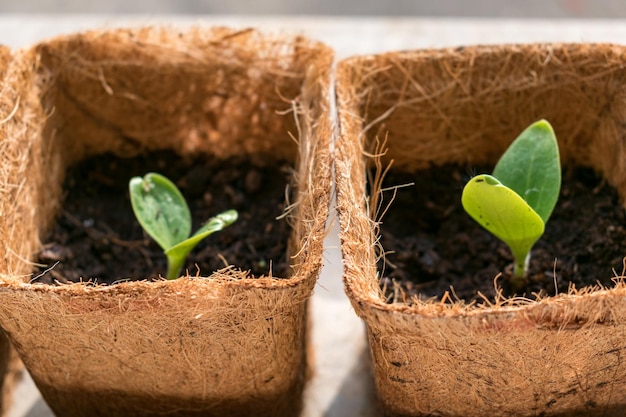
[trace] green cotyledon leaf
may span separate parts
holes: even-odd
[[[545,225],[542,219],[529,204],[514,191],[504,185],[493,176],[484,174],[476,176],[469,181],[464,188],[462,195],[462,204],[467,213],[483,227],[507,244],[511,250],[515,259],[516,272],[520,266],[523,273],[526,259],[532,247],[544,232]]]
[[[191,216],[186,201],[176,186],[168,178],[156,173],[149,173],[142,177],[134,177],[129,181],[129,186],[132,208],[140,224],[149,235],[166,251],[188,238],[191,232]]]
[[[554,131],[549,123],[545,120],[541,120],[532,124],[516,138],[502,156],[495,167],[492,175],[504,185],[513,190],[525,200],[542,219],[545,225],[548,220],[556,204],[559,195],[561,183],[561,169],[558,145]]]

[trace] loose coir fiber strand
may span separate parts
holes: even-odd
[[[8,339],[4,333],[0,331],[0,415],[5,415],[11,405],[14,386],[21,376],[23,367],[15,351],[11,347]],[[9,122],[12,117],[19,102],[18,97],[18,92],[7,78],[7,73],[12,57],[9,49],[4,47],[0,46],[0,138],[4,137]],[[20,178],[11,176],[3,168],[0,172],[0,177],[8,179],[0,187],[0,193],[4,194],[18,187]],[[0,154],[4,158],[10,159],[15,157],[9,151],[4,142],[0,140]],[[4,217],[7,210],[11,209],[8,202],[3,199],[0,203],[0,218]],[[5,261],[0,259],[0,266]],[[7,258],[6,254],[0,258]]]
[[[380,158],[383,167],[393,160],[392,169],[412,172],[447,163],[494,164],[513,138],[529,124],[541,118],[549,119],[558,135],[563,164],[592,167],[617,189],[623,200],[626,196],[626,155],[623,136],[626,123],[626,48],[603,44],[538,44],[469,47],[453,49],[412,51],[351,58],[338,63],[337,86],[340,132],[337,143],[336,176],[346,291],[354,307],[367,324],[378,394],[388,415],[497,416],[536,416],[623,415],[626,409],[626,365],[623,360],[626,336],[626,290],[621,284],[609,289],[587,289],[523,304],[507,299],[484,305],[417,301],[411,304],[386,304],[379,287],[376,265],[377,224],[369,214],[365,180],[373,146],[387,137],[387,151]]]
[[[155,27],[129,30],[96,31],[53,39],[17,53],[6,74],[7,85],[20,100],[17,110],[2,127],[1,143],[7,157],[1,158],[2,186],[1,250],[9,255],[0,266],[6,273],[0,282],[0,321],[53,412],[65,416],[224,416],[229,415],[298,416],[306,371],[306,303],[320,270],[330,195],[330,161],[329,74],[333,57],[331,49],[303,38],[263,35],[254,30],[233,30],[224,28],[175,30]],[[132,282],[100,287],[78,284],[55,286],[29,284],[30,260],[62,206],[61,185],[68,166],[105,151],[128,156],[163,148],[181,154],[212,154],[221,159],[236,155],[255,161],[291,160],[295,171],[293,182],[297,192],[289,214],[292,227],[290,246],[293,274],[289,277],[253,277],[234,268],[216,272],[207,278],[188,277],[169,282]]]

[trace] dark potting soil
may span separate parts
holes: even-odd
[[[623,259],[626,255],[626,214],[615,190],[588,168],[564,169],[560,197],[543,235],[532,249],[527,281],[522,288],[513,288],[510,283],[513,259],[507,246],[481,227],[467,215],[461,204],[462,189],[471,176],[472,171],[454,166],[443,166],[424,171],[418,174],[390,173],[384,181],[383,188],[411,183],[415,185],[400,188],[380,226],[381,244],[386,252],[385,261],[379,261],[378,270],[383,271],[381,283],[389,301],[407,302],[414,296],[439,299],[448,291],[456,298],[469,302],[479,299],[478,290],[492,301],[495,297],[494,278],[502,273],[497,283],[505,297],[516,295],[535,299],[535,294],[550,295],[567,292],[571,282],[577,288],[598,284],[612,286],[614,277],[623,273]],[[388,190],[384,195],[388,203],[392,194]],[[492,171],[488,168],[473,171],[479,173]]]
[[[229,265],[234,265],[257,276],[270,275],[287,278],[289,271],[286,252],[290,229],[285,219],[277,219],[283,212],[285,205],[285,188],[289,180],[289,167],[280,163],[265,167],[252,166],[247,162],[232,160],[221,161],[208,158],[184,159],[168,152],[158,152],[131,159],[121,159],[107,154],[86,161],[68,172],[64,186],[65,196],[61,211],[50,235],[39,252],[37,262],[43,266],[33,274],[34,282],[47,283],[60,283],[86,281],[108,284],[124,280],[158,279],[166,274],[166,260],[161,248],[143,231],[133,214],[127,185],[131,177],[144,175],[149,172],[159,172],[175,182],[186,199],[193,218],[192,233],[211,217],[228,209],[237,209],[239,216],[234,224],[208,237],[192,250],[183,269],[193,275],[206,276]]]

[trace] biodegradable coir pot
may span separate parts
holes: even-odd
[[[356,311],[367,327],[378,394],[387,415],[499,416],[623,415],[626,411],[626,364],[622,361],[626,328],[626,289],[620,284],[566,291],[550,296],[516,298],[498,297],[473,301],[455,299],[453,290],[432,299],[391,297],[380,288],[384,270],[378,266],[379,224],[384,238],[386,214],[380,218],[374,213],[394,211],[394,201],[380,202],[375,174],[367,184],[367,171],[380,172],[391,163],[387,176],[398,172],[413,175],[411,182],[398,184],[397,197],[424,173],[447,164],[460,164],[472,167],[493,166],[509,144],[524,128],[543,117],[553,124],[559,142],[563,167],[588,167],[605,179],[622,198],[613,208],[621,211],[626,191],[626,157],[623,138],[626,119],[624,49],[620,46],[579,44],[540,44],[530,45],[481,46],[450,49],[412,51],[351,58],[338,63],[337,86],[340,132],[337,144],[336,174],[345,288]],[[441,260],[425,252],[434,271]],[[460,200],[462,186],[451,189]],[[407,229],[417,220],[406,218]],[[610,278],[611,265],[603,265]]]
[[[298,415],[307,371],[306,336],[306,303],[321,268],[323,240],[330,193],[328,90],[332,53],[326,46],[303,38],[263,35],[254,30],[234,30],[223,28],[174,30],[159,27],[82,33],[54,39],[18,53],[9,68],[7,82],[18,93],[16,99],[4,106],[15,110],[2,125],[3,158],[0,164],[3,174],[2,252],[8,254],[0,286],[0,321],[52,411],[62,416],[186,415]],[[157,150],[177,155],[256,161],[269,165],[287,162],[291,168],[289,249],[284,255],[291,268],[287,276],[254,276],[230,258],[231,268],[189,274],[177,280],[122,282],[111,285],[90,285],[91,277],[81,277],[84,282],[63,285],[32,283],[33,257],[64,208],[62,184],[73,166],[105,152],[125,159]]]
[[[21,79],[19,74],[10,73],[9,68],[12,57],[10,49],[0,46],[0,147],[2,158],[9,160],[15,157],[10,143],[5,140],[11,130],[11,121],[16,113],[19,105],[20,83]],[[21,374],[22,366],[15,352],[12,348],[4,332],[0,332],[0,382],[1,386],[0,395],[0,414],[4,415],[11,404],[11,397],[15,383]],[[5,182],[0,190],[3,197],[9,193],[13,193],[24,177],[18,176],[12,176],[10,172],[3,170],[3,177]],[[14,209],[14,202],[10,199],[1,198],[0,203],[0,217],[4,217]],[[5,252],[5,256],[0,258],[0,275],[13,267],[15,259]],[[1,224],[0,235],[5,236],[11,236],[14,230],[11,224]]]

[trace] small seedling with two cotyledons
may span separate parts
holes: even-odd
[[[221,230],[236,221],[238,214],[236,210],[228,210],[210,219],[191,236],[191,215],[187,203],[176,185],[162,175],[155,173],[149,173],[142,177],[133,177],[129,183],[129,187],[132,207],[136,217],[140,224],[149,236],[153,238],[161,247],[166,255],[168,264],[167,279],[171,280],[178,278],[185,260],[190,251],[202,240],[213,233]]]
[[[484,174],[473,177],[465,186],[462,195],[462,204],[467,213],[483,227],[508,245],[514,258],[513,286],[519,288],[525,280],[532,247],[543,234],[548,220],[556,204],[559,195],[561,183],[561,170],[558,144],[553,129],[547,121],[541,120],[530,126],[520,134],[501,157],[496,165],[492,175]]]

